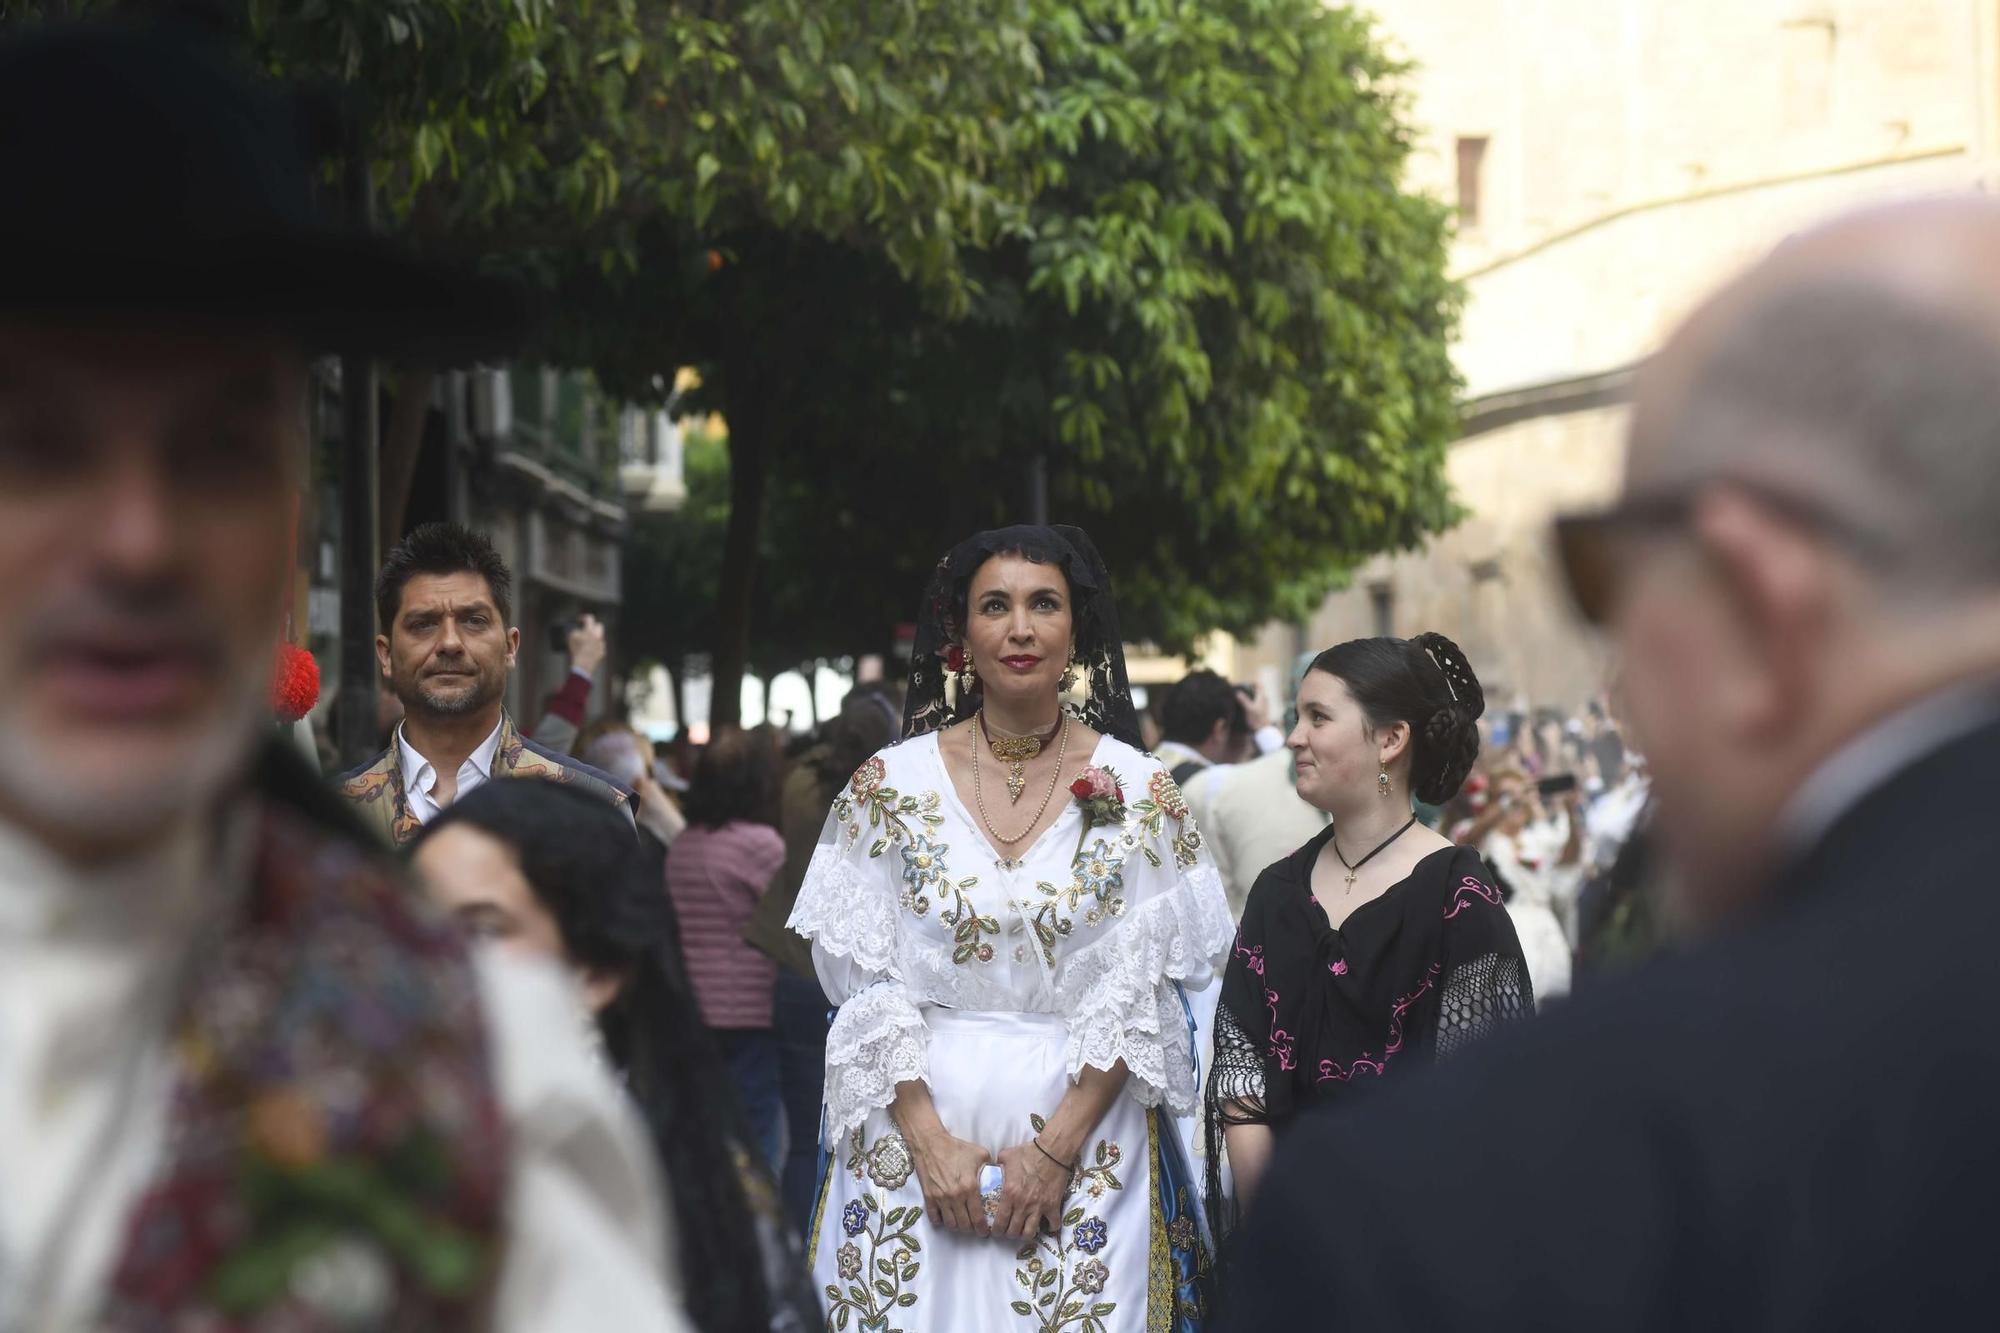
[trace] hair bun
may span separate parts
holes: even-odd
[[[1483,690],[1466,656],[1452,640],[1437,632],[1425,632],[1414,637],[1411,642],[1422,650],[1443,678],[1448,696],[1453,704],[1464,713],[1468,721],[1475,721],[1483,715],[1485,703]]]
[[[1438,672],[1447,695],[1424,724],[1412,775],[1413,795],[1428,804],[1441,805],[1456,795],[1476,763],[1480,740],[1476,721],[1484,710],[1484,693],[1464,654],[1450,639],[1430,631],[1412,640]]]

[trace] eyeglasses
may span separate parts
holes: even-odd
[[[1557,556],[1569,592],[1581,616],[1592,625],[1604,625],[1612,614],[1629,560],[1620,558],[1619,539],[1643,532],[1666,533],[1686,526],[1702,496],[1721,490],[1735,491],[1796,526],[1806,528],[1869,565],[1879,567],[1890,560],[1890,549],[1876,534],[1811,501],[1758,482],[1717,476],[1678,491],[1629,498],[1601,512],[1558,516],[1552,523]]]

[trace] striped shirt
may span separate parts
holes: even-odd
[[[733,820],[717,828],[690,826],[670,845],[665,878],[678,918],[686,966],[705,1022],[714,1029],[768,1029],[771,1025],[776,963],[742,938],[756,904],[784,863],[784,843],[778,831],[766,825]]]

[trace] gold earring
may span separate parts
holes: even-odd
[[[1378,773],[1378,792],[1384,798],[1388,798],[1391,794],[1391,781],[1385,767]]]
[[[1077,674],[1077,668],[1075,663],[1071,662],[1065,669],[1059,681],[1059,690],[1065,694],[1071,692],[1076,684]]]

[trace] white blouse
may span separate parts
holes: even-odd
[[[828,1039],[826,1102],[831,1143],[892,1102],[899,1081],[929,1079],[927,1007],[1057,1015],[1066,1020],[1068,1075],[1125,1062],[1129,1091],[1141,1104],[1191,1113],[1197,1098],[1185,1007],[1177,990],[1207,987],[1234,932],[1221,882],[1176,785],[1160,761],[1110,737],[1100,740],[1092,762],[1115,773],[1126,799],[1122,819],[1089,827],[1082,807],[1066,789],[1054,794],[1065,806],[1056,822],[1011,860],[1002,858],[957,794],[940,753],[940,733],[930,733],[880,752],[868,761],[833,805],[791,917],[791,928],[811,940],[819,979],[839,1010]],[[1011,805],[996,762],[986,805],[1006,827],[1020,827],[1041,795],[1032,791]]]

